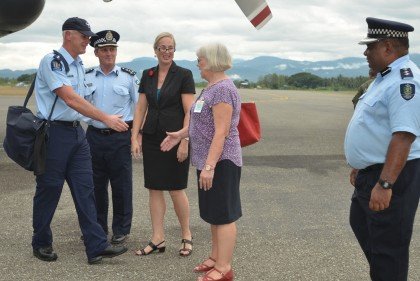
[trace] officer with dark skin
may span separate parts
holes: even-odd
[[[370,68],[378,74],[364,95],[360,97],[352,118],[348,126],[345,138],[345,153],[348,164],[352,167],[350,182],[355,187],[350,210],[350,225],[369,263],[371,279],[377,281],[404,281],[408,279],[409,257],[409,247],[413,229],[414,220],[420,197],[420,97],[420,70],[410,59],[408,52],[409,45],[408,34],[414,30],[412,26],[404,23],[374,18],[367,18],[368,28],[368,36],[359,43],[366,45],[365,55]]]

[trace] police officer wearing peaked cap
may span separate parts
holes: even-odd
[[[98,215],[98,221],[106,233],[108,233],[108,183],[111,187],[113,208],[112,225],[112,234],[111,243],[116,244],[124,242],[131,229],[133,209],[132,198],[132,176],[131,131],[118,132],[99,121],[88,119],[87,137],[91,150],[96,203],[96,207]],[[116,65],[117,43],[120,37],[116,31],[110,30],[102,30],[90,39],[90,45],[95,48],[94,52],[99,61],[99,66],[87,71],[86,78],[89,89],[89,94],[87,98],[92,104],[106,113],[120,116],[131,128],[135,105],[138,100],[138,86],[139,82],[134,71]]]
[[[347,161],[352,168],[350,175],[350,181],[355,187],[350,210],[350,224],[370,266],[370,276],[372,280],[390,280],[394,281],[407,280],[409,264],[409,246],[412,234],[414,220],[420,197],[420,109],[420,70],[410,59],[408,52],[409,44],[408,34],[415,29],[411,26],[404,23],[374,18],[367,18],[368,34],[360,43],[366,45],[365,55],[370,68],[378,73],[368,90],[360,97],[346,132],[344,147]]]
[[[51,122],[48,128],[48,136],[45,173],[36,176],[36,189],[33,204],[33,231],[32,244],[34,256],[43,261],[55,261],[58,256],[54,251],[52,243],[53,239],[50,225],[60,197],[65,180],[70,188],[77,212],[80,226],[85,238],[86,255],[90,264],[99,262],[105,257],[114,257],[128,250],[124,247],[112,247],[107,241],[107,236],[97,221],[89,146],[86,140],[84,131],[79,122],[84,115],[103,122],[117,130],[127,130],[127,125],[116,116],[109,115],[97,109],[84,99],[87,92],[82,61],[79,55],[84,53],[90,36],[95,35],[86,20],[78,18],[70,18],[62,25],[63,37],[62,47],[57,52],[48,54],[42,59],[36,76],[35,91],[39,118],[47,120],[55,102],[54,109],[51,116]]]

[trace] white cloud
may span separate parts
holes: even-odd
[[[288,66],[286,65],[288,64],[279,64],[281,65],[276,65],[278,66],[274,67],[280,70],[286,70]]]
[[[31,26],[24,30],[0,39],[0,68],[21,69],[36,68],[42,56],[61,45],[61,26],[63,21],[69,17],[76,16],[87,19],[94,30],[113,29],[121,34],[118,61],[123,62],[139,57],[153,57],[152,46],[155,36],[162,31],[168,31],[174,33],[177,43],[176,59],[195,59],[195,50],[204,43],[216,41],[226,44],[234,58],[243,58],[247,59],[263,55],[267,55],[303,61],[329,60],[347,57],[363,57],[364,47],[356,44],[366,34],[367,28],[365,18],[371,16],[401,21],[412,24],[416,29],[410,38],[410,53],[420,53],[420,17],[420,7],[417,0],[384,1],[376,0],[367,1],[363,0],[344,1],[334,0],[312,0],[290,1],[267,0],[273,13],[273,18],[260,30],[255,30],[233,0],[185,0],[181,1],[167,0],[114,0],[106,4],[101,0],[48,0],[40,17]],[[92,49],[88,50],[82,57],[86,65],[95,65],[97,61],[93,54]]]
[[[233,74],[229,76],[232,80],[241,80],[242,79],[240,75],[236,74]]]

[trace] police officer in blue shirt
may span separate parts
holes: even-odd
[[[111,183],[113,210],[112,227],[113,235],[110,242],[116,244],[124,242],[130,232],[133,212],[132,195],[132,168],[131,145],[131,131],[118,132],[102,122],[90,118],[86,135],[91,149],[93,174],[98,221],[106,233],[108,233],[108,208],[109,204],[108,193],[108,184]],[[132,128],[133,112],[138,99],[138,87],[139,81],[135,72],[129,69],[120,67],[115,64],[117,53],[117,43],[120,37],[118,33],[112,30],[97,31],[97,36],[91,36],[90,45],[95,48],[94,52],[99,61],[100,66],[86,71],[86,79],[90,94],[87,98],[94,106],[109,114],[122,115],[123,120]]]
[[[378,72],[377,76],[366,92],[360,97],[346,132],[344,148],[347,161],[352,168],[349,181],[355,186],[350,212],[350,224],[370,266],[370,276],[372,280],[407,280],[409,263],[409,246],[412,234],[415,214],[419,203],[420,189],[420,70],[409,58],[408,50],[409,46],[408,33],[414,30],[412,26],[402,23],[374,18],[367,18],[368,30],[367,38],[363,39],[359,44],[366,44],[365,56],[371,69]]]
[[[64,182],[66,181],[70,189],[76,209],[85,244],[89,264],[98,263],[104,258],[114,257],[127,251],[126,247],[113,247],[107,241],[107,237],[101,226],[98,224],[95,205],[91,158],[89,148],[84,131],[79,122],[82,114],[105,123],[108,127],[118,131],[127,131],[128,125],[122,120],[120,115],[109,115],[96,108],[83,98],[88,93],[84,75],[85,71],[79,55],[85,53],[90,37],[95,35],[86,20],[75,17],[66,20],[62,26],[63,34],[63,44],[57,53],[48,54],[41,60],[36,79],[35,88],[38,111],[37,116],[47,120],[57,95],[58,97],[51,117],[52,121],[48,131],[46,169],[45,173],[36,177],[36,190],[34,198],[33,215],[33,235],[32,244],[34,256],[43,261],[55,261],[57,256],[52,247],[52,233],[50,225],[60,197]]]

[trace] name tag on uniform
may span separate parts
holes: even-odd
[[[195,105],[194,109],[194,113],[201,113],[204,103],[204,100],[198,100]]]

